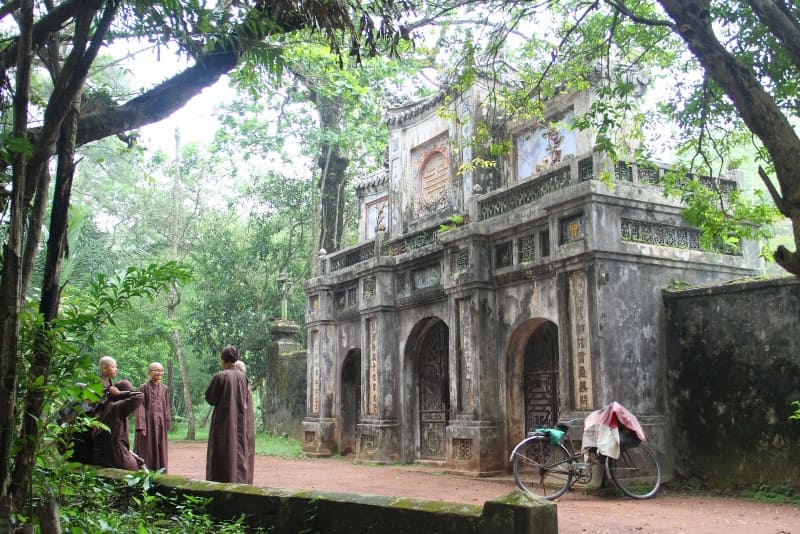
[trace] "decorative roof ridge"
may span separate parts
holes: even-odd
[[[388,183],[388,169],[383,168],[358,178],[354,182],[354,186],[357,191],[362,190],[368,187],[383,185]]]
[[[394,125],[401,124],[422,114],[444,101],[447,91],[443,90],[439,90],[433,94],[418,100],[406,103],[395,107],[385,109],[385,121],[387,125]]]

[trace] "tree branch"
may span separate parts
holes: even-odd
[[[797,19],[793,20],[772,1],[762,0],[748,0],[751,8],[760,21],[771,31],[773,35],[779,39],[783,45],[784,49],[790,56],[796,68],[800,68],[800,29],[797,25]]]
[[[605,0],[606,3],[618,12],[635,23],[653,27],[665,27],[670,29],[674,29],[674,25],[670,21],[657,19],[653,19],[639,16],[625,6],[624,1],[612,0]]]
[[[96,11],[102,6],[103,0],[65,0],[56,6],[33,25],[32,49],[37,50],[49,38],[50,34],[60,31],[66,24],[80,13],[88,9]],[[0,52],[0,69],[7,70],[17,64],[17,42],[15,39],[12,44]]]
[[[783,199],[773,184],[771,179],[762,166],[758,166],[758,173],[766,187],[778,209],[782,214],[788,217],[789,215],[788,209]]]

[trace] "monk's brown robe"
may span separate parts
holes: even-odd
[[[247,464],[250,475],[250,480],[247,482],[252,484],[254,474],[255,452],[255,415],[251,392],[249,385],[249,380],[247,380],[247,400],[248,412],[246,417],[247,429]]]
[[[214,376],[205,393],[206,401],[213,406],[213,411],[208,440],[206,468],[206,478],[210,481],[252,483],[254,472],[253,468],[254,450],[254,426],[252,401],[244,373],[233,369],[225,369]]]
[[[163,469],[167,473],[168,461],[168,441],[167,434],[171,429],[171,413],[168,389],[162,384],[148,381],[139,387],[139,391],[144,394],[144,400],[141,406],[136,410],[135,427],[134,452],[142,458],[149,470]],[[146,435],[142,434],[141,430],[146,430]]]
[[[136,410],[143,401],[144,395],[137,391],[121,391],[119,396],[108,399],[96,415],[97,420],[108,426],[111,432],[94,428],[93,436],[92,463],[99,466],[112,467],[130,470],[139,470],[139,465],[135,456],[130,452],[129,437],[128,416]]]

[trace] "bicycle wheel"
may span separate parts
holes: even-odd
[[[625,495],[637,499],[646,499],[655,495],[659,488],[661,480],[661,468],[655,453],[647,446],[641,443],[634,447],[621,451],[618,459],[606,457],[606,471],[614,483]]]
[[[572,461],[569,453],[563,445],[553,445],[548,436],[533,436],[528,438],[514,450],[512,464],[513,472],[516,483],[523,491],[549,499],[555,499],[564,494],[570,485],[572,473],[570,469]]]

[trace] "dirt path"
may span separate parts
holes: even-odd
[[[640,501],[618,497],[604,497],[584,495],[579,492],[569,492],[557,502],[559,533],[612,534],[616,533],[771,534],[800,534],[800,506],[772,505],[728,498],[662,493],[652,500]],[[255,485],[292,489],[397,496],[482,505],[485,501],[514,491],[516,487],[511,477],[477,479],[446,475],[433,469],[411,466],[377,466],[353,464],[349,459],[341,458],[290,460],[258,455],[256,459]],[[201,480],[205,478],[205,442],[170,442],[170,472]]]

